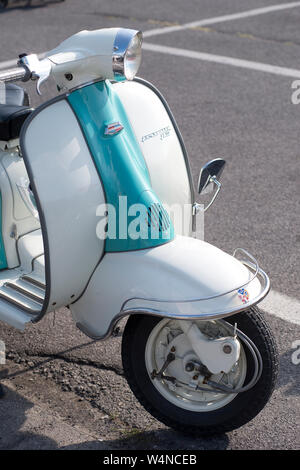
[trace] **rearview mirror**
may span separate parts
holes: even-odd
[[[216,158],[205,165],[201,168],[198,181],[198,193],[200,194],[207,188],[210,183],[214,184],[217,188],[210,202],[204,209],[205,211],[211,206],[215,199],[221,188],[221,184],[219,181],[225,165],[226,163],[224,159],[220,158]]]
[[[217,180],[219,180],[223,171],[224,167],[226,163],[222,158],[217,158],[211,161],[210,161],[205,165],[201,168],[198,181],[198,192],[199,194],[204,191],[204,190],[209,184],[213,182],[213,177]]]

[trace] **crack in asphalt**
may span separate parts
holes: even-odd
[[[99,371],[108,371],[113,373],[119,377],[124,377],[123,373],[115,367],[97,363],[91,360],[85,359],[67,357],[61,354],[56,354],[30,353],[26,352],[22,355],[8,350],[7,354],[7,358],[13,361],[14,363],[28,366],[26,369],[8,374],[7,370],[3,370],[1,376],[0,374],[1,379],[12,379],[18,376],[34,371],[43,377],[45,374],[45,370],[41,368],[44,365],[59,360],[73,365],[93,367]],[[93,394],[89,397],[89,389],[84,389],[82,382],[78,377],[72,375],[72,371],[67,383],[65,383],[65,375],[59,376],[59,371],[54,369],[54,371],[49,368],[47,371],[52,380],[59,385],[63,389],[71,391],[80,397],[90,403],[92,407],[96,408],[109,418],[111,420],[118,423],[127,428],[130,427],[127,423],[114,414],[99,402]],[[43,358],[45,356],[46,360],[37,362],[33,362],[34,358]],[[87,381],[86,385],[89,386],[89,377],[83,377]],[[31,361],[33,364],[29,366]]]
[[[13,373],[5,376],[6,379],[12,378],[23,374],[27,372],[32,370],[37,369],[46,364],[56,360],[61,360],[68,363],[76,365],[93,367],[99,370],[109,371],[114,373],[119,376],[123,377],[125,374],[116,367],[103,364],[90,360],[77,358],[67,357],[62,354],[57,353],[55,354],[31,353],[25,352],[27,358],[21,358],[20,354],[9,351],[7,353],[7,357],[12,360],[16,363],[24,362],[28,364],[31,358],[47,358],[45,361],[38,362],[24,370]],[[18,358],[22,360],[18,362],[14,359]]]

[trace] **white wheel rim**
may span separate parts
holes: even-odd
[[[148,374],[155,388],[159,391],[162,396],[170,402],[180,408],[196,412],[209,412],[224,407],[236,397],[236,394],[224,394],[217,392],[194,390],[187,384],[191,382],[191,374],[185,371],[184,364],[194,356],[196,358],[195,354],[176,320],[163,319],[154,328],[148,338],[145,351],[145,362]],[[239,359],[237,363],[229,374],[220,374],[211,376],[211,380],[238,388],[242,386],[246,377],[247,367],[247,362],[242,343],[241,350]],[[177,385],[176,387],[169,380],[153,379],[151,377],[153,370],[159,371],[164,363],[170,348],[171,343],[176,345],[179,352],[174,360],[164,372],[166,376],[175,377]],[[216,333],[218,330],[223,336],[231,334],[230,327],[219,321],[195,321],[202,332],[206,333],[208,331]],[[209,389],[210,387],[199,383],[200,387]],[[173,337],[172,341],[169,340]]]

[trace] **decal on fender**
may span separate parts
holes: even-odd
[[[243,288],[242,288],[237,291],[239,297],[243,303],[247,303],[249,300],[249,294],[247,290]]]

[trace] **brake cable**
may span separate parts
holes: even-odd
[[[197,385],[194,390],[197,390],[207,392],[233,394],[241,393],[247,391],[253,387],[257,383],[260,378],[262,374],[263,366],[262,358],[260,353],[258,349],[252,340],[245,334],[236,327],[223,320],[220,321],[233,328],[233,333],[240,337],[249,350],[252,355],[254,362],[254,371],[253,375],[251,379],[246,386],[241,387],[234,389],[232,389],[225,385],[212,381],[207,378],[204,379],[204,383],[212,387],[211,389],[205,388]],[[151,375],[153,379],[157,378],[160,380],[165,380],[173,382],[176,386],[176,383],[189,387],[189,384],[179,381],[174,377],[167,377],[163,375],[170,362],[176,358],[174,356],[168,355],[168,356],[160,371],[159,372],[153,371]]]

